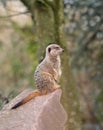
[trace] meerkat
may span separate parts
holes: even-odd
[[[44,59],[37,67],[34,74],[34,78],[36,83],[36,87],[37,89],[35,90],[25,98],[21,101],[14,105],[11,109],[14,109],[26,103],[35,97],[38,96],[44,95],[54,91],[59,88],[60,88],[60,85],[58,85],[58,81],[61,75],[61,61],[60,56],[64,50],[65,49],[62,49],[59,45],[55,44],[51,44],[47,46],[46,50],[46,54]]]

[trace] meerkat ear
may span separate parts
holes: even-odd
[[[51,49],[52,48],[48,48],[48,52],[50,53]]]

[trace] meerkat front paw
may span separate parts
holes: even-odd
[[[61,85],[55,85],[54,88],[54,90],[62,88],[59,86]]]

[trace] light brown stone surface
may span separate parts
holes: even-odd
[[[44,96],[37,97],[29,102],[16,109],[12,110],[10,110],[10,108],[13,104],[32,91],[33,90],[27,91],[26,91],[21,94],[9,104],[5,107],[5,109],[0,112],[0,130],[65,130],[65,124],[67,119],[67,115],[63,107],[60,102],[61,95],[62,91],[59,89],[54,92]]]

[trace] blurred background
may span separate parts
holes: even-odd
[[[103,11],[103,0],[85,0],[87,1],[79,0],[64,0],[64,12],[65,28],[64,30],[66,34],[67,40],[67,46],[70,57],[71,66],[76,83],[77,87],[79,91],[80,99],[80,107],[81,109],[83,126],[84,130],[103,130]],[[35,67],[37,66],[38,62],[37,56],[38,52],[37,38],[36,35],[35,26],[30,13],[26,7],[21,1],[17,0],[0,0],[0,108],[2,108],[4,104],[8,102],[18,94],[22,91],[28,88],[35,88],[33,74],[34,76]]]

